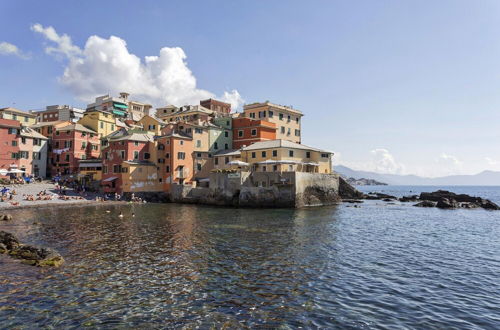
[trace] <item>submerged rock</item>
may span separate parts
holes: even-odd
[[[9,250],[9,251],[17,248],[20,244],[19,240],[13,235],[9,233],[4,231],[0,231],[0,243],[6,246],[7,250]]]
[[[61,265],[64,261],[63,257],[55,251],[51,249],[42,247],[37,247],[21,244],[15,236],[5,231],[0,231],[0,254],[8,253],[12,257],[23,260],[24,263],[37,266],[52,266],[57,267]]]
[[[419,199],[418,195],[412,195],[410,196],[404,196],[400,198],[399,199],[400,202],[415,202],[419,200]]]

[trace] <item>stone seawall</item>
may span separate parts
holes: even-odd
[[[194,187],[183,185],[172,185],[170,196],[172,202],[245,207],[272,207],[295,208],[336,204],[340,201],[339,194],[339,177],[335,174],[327,174],[292,172],[281,173],[267,172],[243,172],[239,173],[211,173],[209,188]]]

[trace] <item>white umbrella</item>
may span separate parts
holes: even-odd
[[[5,169],[0,169],[0,175],[4,175],[8,173],[9,172]]]
[[[17,169],[13,169],[8,172],[10,173],[23,173],[26,171]]]
[[[237,160],[234,160],[227,163],[227,165],[246,166],[250,165],[249,164],[245,162]]]

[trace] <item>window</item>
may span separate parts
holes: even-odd
[[[299,124],[299,117],[296,117],[296,123]]]
[[[311,156],[309,151],[307,151],[306,154],[306,158],[310,158]]]
[[[134,146],[139,146],[139,142],[138,141],[134,141]]]
[[[134,151],[134,160],[138,160],[139,158],[139,151]]]
[[[82,132],[81,135],[81,137],[85,137],[86,136],[86,132]]]
[[[25,137],[21,137],[21,142],[22,144],[26,144],[26,138]]]
[[[13,120],[17,120],[17,115],[15,114],[13,114],[12,117]]]
[[[17,144],[18,146],[17,141],[12,141],[12,146],[17,146]]]
[[[288,128],[287,133],[287,135],[290,135],[291,133],[291,128]]]
[[[87,146],[87,142],[83,141],[82,144],[81,149],[85,149]]]
[[[254,136],[258,135],[257,134],[257,130],[256,129],[252,129],[251,131],[251,135]]]
[[[169,173],[170,171],[170,167],[168,164],[166,167],[166,172]]]
[[[66,154],[65,159],[66,162],[69,162],[70,158],[70,155],[68,154]]]
[[[53,130],[53,129],[50,125],[48,128],[48,134],[52,134]]]
[[[164,145],[160,143],[158,146],[158,150],[164,150],[165,146],[164,148]]]
[[[58,148],[59,148],[59,143],[57,140],[55,143],[55,147]]]
[[[283,120],[283,114],[281,113],[279,113],[279,120]]]
[[[9,128],[8,130],[8,134],[17,134],[17,129],[13,128]]]
[[[184,143],[184,141],[182,140],[180,140],[180,145],[183,145]]]
[[[107,174],[108,172],[108,167],[107,166],[103,166],[102,170],[103,172],[103,174]]]
[[[201,153],[197,153],[197,158],[201,158],[202,156],[202,154]]]
[[[144,154],[144,158],[145,160],[150,159],[150,153],[146,152]]]
[[[111,124],[111,130],[115,131],[113,130],[115,130],[115,125],[113,124]]]
[[[197,140],[196,143],[196,147],[199,147],[197,148],[201,147],[201,140]]]
[[[265,166],[262,167],[263,172],[266,172],[267,167]]]
[[[66,131],[66,135],[70,135],[70,131],[68,131],[70,130]]]
[[[227,131],[225,131],[224,134],[225,137],[229,137],[229,132]]]
[[[226,142],[225,146],[225,150],[226,150],[230,149],[228,148],[228,144]]]
[[[250,113],[249,116],[251,118],[255,118],[255,113]]]
[[[60,135],[60,131],[56,131],[56,136],[59,136]]]
[[[197,134],[201,134],[202,133],[202,129],[198,128],[195,128],[195,133]]]
[[[168,153],[166,153],[165,156],[166,159],[169,159],[170,158],[170,154]]]
[[[243,137],[243,132],[244,134],[243,130],[239,130],[238,133],[238,137]]]
[[[278,168],[278,166],[277,165],[273,165],[273,171],[276,172]]]
[[[86,159],[86,155],[84,154],[82,154],[81,159],[84,160]]]
[[[289,150],[289,157],[293,157],[294,155],[294,151],[293,150]]]
[[[295,130],[295,136],[300,136],[300,130],[296,129]]]
[[[279,156],[278,155],[278,151],[277,150],[273,150],[272,152],[272,156],[275,157]]]
[[[40,160],[41,158],[41,154],[38,152],[33,152],[32,157],[34,160]]]
[[[114,165],[113,168],[113,173],[120,173],[122,172],[121,165]]]
[[[287,122],[290,122],[291,121],[291,117],[289,114],[287,117]]]
[[[266,156],[266,151],[262,151],[262,153],[261,153],[263,158],[267,157]]]
[[[185,153],[183,152],[178,152],[177,157],[177,159],[182,160],[186,159],[185,158]]]
[[[104,127],[104,123],[102,122],[100,122],[100,128],[103,129]]]
[[[163,163],[161,164],[165,163],[165,159],[163,159],[159,158],[158,161],[158,163]]]
[[[285,127],[281,126],[281,133],[284,134],[285,132]]]
[[[269,111],[268,113],[268,117],[271,118],[272,118],[274,114],[273,111]]]
[[[226,126],[229,127],[230,126],[230,122],[228,121],[226,121]]]
[[[327,153],[322,153],[321,156],[323,158],[328,158],[329,156],[329,154]]]
[[[201,163],[197,163],[197,171],[201,171],[202,169],[202,164]]]
[[[121,159],[125,159],[125,151],[121,150],[120,153],[120,155]]]
[[[256,152],[252,152],[251,156],[253,157],[251,158],[256,158]]]
[[[218,157],[215,157],[214,160],[214,164],[217,165],[219,164],[218,159],[219,161]]]
[[[225,157],[225,164],[229,163],[229,157]]]
[[[214,142],[214,149],[217,150],[218,148],[218,143],[216,142]]]
[[[18,158],[18,154],[16,153],[11,153],[11,158],[13,159],[17,159]]]

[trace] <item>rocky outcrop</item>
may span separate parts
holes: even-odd
[[[10,221],[12,220],[12,216],[9,214],[0,214],[0,221]]]
[[[400,202],[415,202],[419,200],[419,196],[417,195],[412,195],[410,196],[404,196],[400,198],[399,199]]]
[[[420,202],[414,205],[414,206],[419,207],[435,207],[436,205],[436,203],[431,201],[423,201],[421,202]]]
[[[15,236],[10,233],[4,231],[0,231],[0,254],[8,254],[12,257],[19,259],[24,263],[41,267],[46,266],[59,267],[64,261],[63,257],[55,251],[51,249],[42,247],[38,247],[22,244],[19,241]]]
[[[340,177],[339,178],[339,195],[342,200],[348,200],[363,199],[366,195],[362,193],[349,184],[344,178]]]

